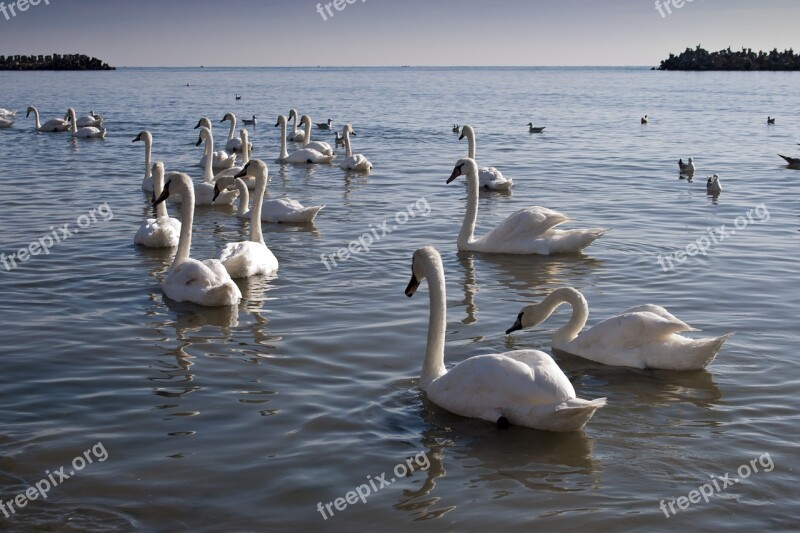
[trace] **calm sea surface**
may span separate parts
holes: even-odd
[[[103,73],[0,73],[0,107],[20,109],[17,125],[0,133],[2,195],[0,251],[8,255],[66,224],[80,232],[9,271],[0,264],[0,500],[7,502],[63,467],[66,478],[42,497],[0,519],[0,529],[62,531],[363,530],[641,530],[793,530],[800,521],[798,367],[800,171],[787,169],[777,154],[800,156],[800,73],[667,73],[638,69],[126,69]],[[448,298],[446,363],[509,349],[549,349],[552,332],[569,318],[566,307],[537,329],[505,337],[520,308],[560,286],[576,286],[590,302],[590,324],[643,302],[663,305],[710,337],[736,331],[707,371],[681,373],[611,368],[562,354],[555,357],[581,398],[609,398],[581,433],[555,434],[516,427],[500,432],[491,424],[450,415],[426,401],[418,389],[428,318],[428,287],[411,300],[404,296],[413,250],[429,243],[440,249],[446,270]],[[142,128],[152,131],[154,159],[199,179],[196,121],[210,116],[219,148],[224,145],[228,124],[217,124],[226,112],[260,120],[250,131],[255,156],[270,164],[269,197],[326,205],[314,225],[264,225],[265,239],[281,263],[277,277],[240,282],[245,297],[238,309],[211,310],[166,301],[159,287],[172,253],[138,248],[131,240],[142,219],[152,212],[141,189],[145,147],[130,142]],[[468,147],[450,131],[454,122],[476,127],[479,163],[497,167],[516,182],[512,194],[481,194],[479,234],[518,208],[539,204],[571,216],[569,227],[611,227],[612,231],[578,256],[544,258],[457,254],[455,243],[467,198],[463,180],[446,187],[445,180]],[[330,166],[279,166],[276,117],[294,107],[321,121],[355,125],[354,146],[376,165],[369,177]],[[44,120],[65,114],[67,107],[106,114],[107,140],[74,142],[65,134],[36,134],[26,106],[37,105]],[[197,211],[192,256],[205,260],[226,242],[242,240],[248,226],[218,206]],[[733,228],[739,216],[747,223],[710,251],[663,271],[656,257],[683,249],[716,227]],[[386,221],[398,228],[378,242],[329,271],[320,259]],[[389,485],[324,519],[318,508],[384,475]],[[676,499],[715,479],[721,490],[681,511]],[[694,182],[679,179],[675,161],[692,156],[698,169]],[[719,173],[724,191],[716,200],[705,194],[705,175]],[[423,207],[403,225],[394,221],[411,203]],[[416,472],[396,477],[395,466],[411,458]],[[529,121],[547,127],[543,135],[527,134]],[[678,512],[667,519],[660,500]],[[332,134],[315,131],[315,138],[332,142]],[[83,216],[102,205],[93,222]]]

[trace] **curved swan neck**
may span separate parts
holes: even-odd
[[[241,216],[245,214],[249,208],[249,191],[246,183],[240,178],[236,178],[235,182],[239,193],[239,203],[237,211],[237,216]]]
[[[312,123],[311,119],[308,115],[304,115],[301,122],[305,126],[304,135],[304,139],[303,144],[308,145],[311,141],[311,131]]]
[[[464,127],[464,133],[468,140],[468,155],[467,157],[474,160],[476,157],[476,140],[475,136],[474,131],[471,127]]]
[[[346,152],[346,157],[348,157],[352,156],[352,153],[350,137],[350,132],[349,128],[346,128],[344,133],[343,140],[345,146]]]
[[[180,176],[176,179],[180,185],[179,192],[182,198],[181,205],[181,229],[178,248],[176,255],[171,267],[171,270],[176,268],[179,264],[188,259],[190,255],[192,236],[192,230],[195,200],[193,183],[187,176]]]
[[[229,141],[233,140],[235,134],[236,120],[236,116],[231,113],[230,115],[229,113],[231,123],[228,136],[227,141]]]
[[[70,109],[68,113],[69,114],[70,122],[70,129],[71,133],[75,134],[78,130],[77,125],[77,121],[75,113],[73,109]]]
[[[444,273],[441,259],[437,258],[429,258],[424,267],[425,275],[429,289],[430,310],[427,341],[426,353],[420,378],[420,389],[426,391],[430,383],[446,373],[444,362],[444,340],[446,329],[446,294]]]
[[[573,288],[559,288],[548,295],[540,304],[547,317],[554,312],[562,303],[569,303],[572,309],[572,313],[569,321],[555,332],[553,338],[554,343],[564,343],[575,339],[584,327],[588,318],[589,312],[588,305],[582,294]]]
[[[479,188],[477,168],[467,171],[466,177],[468,189],[467,203],[465,215],[460,232],[459,233],[457,242],[460,247],[471,243],[474,239],[474,233],[476,225],[478,206],[478,188]]]
[[[298,120],[298,116],[296,112],[292,113],[290,111],[290,115],[289,120],[292,120],[293,124],[293,134],[295,134],[296,135],[298,128],[297,124]]]
[[[250,240],[254,242],[264,244],[261,222],[262,207],[266,189],[268,172],[266,168],[259,170],[256,176],[256,187],[250,221]]]
[[[281,145],[280,160],[284,160],[288,158],[287,143],[287,124],[285,120],[281,120],[281,133],[282,131],[281,140]]]
[[[40,117],[38,110],[34,107],[30,108],[33,110],[35,116],[35,120],[36,128],[37,130],[41,128]]]

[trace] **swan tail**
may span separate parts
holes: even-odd
[[[593,228],[589,229],[563,230],[559,238],[554,241],[550,249],[550,254],[559,253],[572,253],[579,252],[590,245],[596,240],[604,235],[611,230],[603,228]]]
[[[721,350],[724,344],[729,338],[736,333],[732,332],[719,337],[703,340],[696,353],[696,358],[693,365],[690,369],[700,369],[704,368],[713,361]]]
[[[545,430],[562,432],[575,431],[582,429],[598,409],[606,405],[608,399],[602,398],[591,400],[586,400],[578,398],[573,398],[555,406],[546,417],[541,418],[534,427]]]
[[[734,333],[733,332],[719,337],[692,340],[675,354],[667,358],[663,358],[657,362],[645,360],[645,366],[649,368],[654,368],[683,371],[698,370],[705,368],[714,360],[721,350],[724,344]]]

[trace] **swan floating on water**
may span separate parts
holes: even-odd
[[[513,213],[482,237],[475,238],[474,233],[477,219],[478,203],[478,167],[474,160],[467,158],[458,160],[451,176],[447,180],[448,184],[461,175],[466,176],[468,188],[467,208],[457,242],[458,250],[492,253],[549,255],[559,253],[570,253],[579,252],[608,231],[602,228],[561,230],[554,228],[569,219],[559,212],[537,206],[521,209]]]
[[[288,120],[293,122],[293,127],[292,132],[288,134],[287,139],[292,141],[299,142],[303,142],[305,138],[305,129],[298,129],[297,123],[299,118],[296,109],[291,109],[288,116]]]
[[[242,164],[239,166],[235,166],[224,170],[214,175],[214,179],[215,181],[227,176],[234,177],[245,168],[245,167],[250,160],[250,148],[252,145],[249,141],[249,135],[246,129],[243,128],[240,132],[240,143],[243,148],[242,153]],[[256,186],[256,179],[244,178],[243,180],[249,190],[253,190]]]
[[[0,108],[0,117],[4,117],[7,118],[11,117],[16,116],[17,111],[15,110],[9,110],[5,108]]]
[[[303,115],[301,118],[301,123],[304,127],[305,134],[303,144],[303,148],[310,148],[316,150],[324,155],[329,156],[336,155],[333,149],[327,142],[321,141],[311,141],[311,134],[312,122],[311,117],[307,115]]]
[[[70,130],[70,123],[64,119],[51,119],[43,124],[40,124],[40,119],[38,110],[35,107],[31,106],[27,108],[26,119],[33,112],[35,116],[35,130],[39,132],[66,132]]]
[[[134,243],[148,247],[157,248],[168,248],[178,246],[181,229],[181,224],[177,219],[169,217],[167,210],[166,202],[161,202],[156,207],[156,218],[149,218],[144,221],[134,236]],[[152,167],[153,201],[162,194],[164,183],[164,164],[160,162],[155,162]]]
[[[238,304],[242,296],[239,288],[232,280],[222,263],[216,259],[199,261],[190,257],[195,200],[194,195],[194,187],[191,179],[186,173],[171,173],[166,176],[167,181],[161,194],[154,203],[156,207],[170,196],[170,189],[185,199],[181,203],[181,217],[182,221],[178,248],[175,257],[162,285],[162,290],[167,297],[178,302],[191,302],[205,306],[222,306]]]
[[[211,160],[212,164],[212,172],[216,173],[235,166],[237,155],[234,153],[229,155],[226,151],[220,149],[219,151],[213,152]],[[198,122],[194,129],[206,127],[208,130],[209,135],[212,135],[212,126],[211,122],[207,117],[203,117]],[[205,168],[207,159],[204,154],[200,161],[200,167]],[[196,143],[199,147],[200,142]]]
[[[343,129],[343,140],[346,151],[346,156],[339,167],[346,170],[371,171],[373,167],[372,163],[362,154],[353,154],[351,146],[350,135],[357,136],[351,124],[346,124]]]
[[[214,144],[213,135],[210,129],[202,125],[196,147],[205,142],[204,153],[203,178],[203,182],[194,186],[193,197],[197,206],[209,206],[215,203],[227,205],[231,205],[236,197],[237,191],[227,191],[215,199],[214,182],[214,176],[211,163],[214,154],[213,149]],[[182,195],[178,195],[172,200],[176,203],[182,202],[183,199]]]
[[[479,170],[479,183],[481,187],[491,190],[500,191],[509,190],[513,184],[513,180],[509,178],[505,178],[500,171],[493,167],[481,167]],[[465,125],[462,130],[459,140],[465,137],[468,139],[468,158],[472,159],[476,159],[476,139],[474,130],[470,125]]]
[[[145,145],[145,174],[142,183],[142,190],[146,192],[154,192],[154,180],[151,171],[151,160],[152,136],[150,132],[146,130],[142,130],[132,142],[136,142],[143,141]]]
[[[69,117],[70,125],[70,132],[74,138],[95,139],[105,139],[107,132],[106,128],[88,127],[83,127],[78,130],[75,112],[73,108],[69,108],[67,113]]]
[[[331,163],[335,156],[331,155],[325,155],[315,149],[306,147],[294,151],[290,154],[287,150],[287,123],[286,119],[283,115],[279,115],[275,127],[281,127],[281,147],[278,162],[283,163],[308,164]],[[308,130],[305,135],[309,135]]]
[[[555,289],[542,302],[524,307],[518,315],[516,321],[506,334],[522,329],[533,327],[543,322],[563,303],[568,303],[573,308],[570,320],[553,334],[552,348],[603,364],[628,367],[677,370],[691,370],[702,369],[712,362],[732,333],[717,338],[692,339],[677,334],[681,332],[699,331],[678,319],[662,307],[648,304],[630,308],[583,331],[589,314],[588,304],[582,294],[572,287]]]
[[[88,115],[81,117],[77,118],[77,126],[81,128],[84,127],[92,127],[101,128],[103,124],[103,118],[99,116],[94,115],[92,110]],[[67,113],[64,118],[66,120],[69,118]]]
[[[224,122],[227,120],[231,121],[228,137],[226,143],[226,151],[234,153],[242,153],[243,149],[241,140],[235,137],[236,121],[236,116],[232,113],[226,113],[220,123]],[[252,151],[252,144],[248,148]]]
[[[515,425],[550,431],[579,431],[591,418],[595,411],[606,404],[605,398],[588,401],[576,397],[574,387],[549,354],[535,350],[518,350],[497,354],[475,356],[467,359],[446,370],[444,363],[444,353],[446,326],[446,302],[444,270],[439,252],[434,247],[423,247],[414,252],[412,264],[412,277],[404,293],[411,298],[416,292],[422,280],[426,280],[429,288],[430,309],[426,353],[418,386],[434,404],[461,416],[480,419],[495,423],[500,427]]]

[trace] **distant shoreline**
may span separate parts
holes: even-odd
[[[763,51],[755,52],[748,48],[734,52],[729,48],[715,52],[709,52],[699,46],[693,50],[688,48],[678,56],[671,54],[668,59],[662,61],[658,68],[653,67],[653,70],[708,71],[800,71],[800,55],[795,55],[791,48],[780,53],[776,48],[767,53]]]
[[[96,58],[80,54],[54,54],[50,55],[22,55],[0,56],[0,70],[7,71],[25,71],[40,70],[63,71],[85,71],[89,70],[93,71],[116,70],[115,67],[109,65]]]

